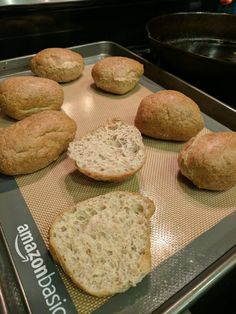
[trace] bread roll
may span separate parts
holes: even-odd
[[[23,119],[28,116],[35,113],[46,110],[60,110],[64,100],[64,94],[63,89],[57,82],[45,78],[41,78],[32,76],[18,76],[5,79],[0,85],[0,107],[5,114],[14,119],[19,120]]]
[[[34,114],[10,126],[0,130],[0,172],[9,175],[14,175],[31,173],[45,167],[58,158],[61,153],[67,149],[69,142],[73,140],[76,130],[76,123],[62,111],[54,111],[50,110]]]
[[[80,139],[72,141],[68,148],[69,157],[75,161],[80,172],[96,180],[117,182],[122,181],[133,175],[143,166],[145,159],[145,150],[141,135],[137,128],[118,119],[114,119],[109,121],[104,125],[97,128]]]
[[[200,134],[187,142],[177,158],[181,173],[194,183],[199,188],[211,190],[226,190],[236,185],[236,132],[227,132],[210,133],[203,135]]]
[[[121,95],[126,93],[133,89],[137,84],[144,72],[144,68],[142,64],[135,60],[125,57],[107,57],[99,61],[93,66],[92,71],[92,76],[97,87],[107,92]]]
[[[48,78],[60,83],[72,81],[78,78],[82,73],[84,69],[84,60],[82,56],[78,53],[68,49],[64,48],[47,48],[37,53],[31,60],[30,64],[32,72],[38,76]]]
[[[153,202],[148,198],[136,193],[117,191],[86,200],[63,212],[58,216],[50,228],[49,239],[49,247],[52,254],[55,259],[62,267],[76,285],[92,295],[100,297],[122,292],[135,285],[143,279],[151,270],[150,235],[150,219],[155,209]]]
[[[139,129],[142,134],[159,139],[181,141],[185,141],[196,135],[204,126],[204,122],[198,105],[191,99],[182,93],[172,90],[162,90],[158,92],[147,96],[143,98],[138,108],[135,119],[135,126]]]

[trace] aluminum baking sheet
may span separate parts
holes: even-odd
[[[9,256],[9,263],[1,263],[3,273],[10,264],[15,274],[14,292],[18,289],[18,293],[12,293],[12,298],[21,304],[22,314],[26,309],[33,313],[50,313],[58,311],[70,313],[149,313],[160,310],[177,293],[236,245],[236,192],[235,188],[225,192],[210,192],[196,189],[179,174],[176,157],[184,143],[161,141],[144,137],[144,142],[147,153],[147,160],[143,168],[132,178],[122,183],[106,183],[96,182],[80,174],[71,160],[64,153],[58,160],[47,167],[33,174],[14,177],[0,175],[0,201],[1,207],[0,218],[3,242]],[[156,210],[152,220],[151,246],[153,271],[140,284],[124,293],[108,298],[97,298],[89,296],[76,288],[53,261],[47,249],[48,243],[48,230],[52,221],[60,211],[81,200],[118,189],[141,192],[155,201]],[[100,42],[70,48],[81,53],[85,59],[86,65],[83,75],[76,81],[62,85],[64,89],[65,99],[62,109],[78,123],[77,137],[82,135],[113,117],[119,117],[132,124],[139,104],[142,98],[151,93],[165,88],[179,90],[195,100],[200,106],[207,128],[202,132],[229,130],[236,130],[236,111],[231,108],[139,57],[123,47],[111,42]],[[126,56],[139,60],[145,67],[145,74],[136,88],[126,95],[121,96],[108,94],[96,89],[91,76],[91,69],[94,63],[103,57],[115,55]],[[32,74],[29,69],[30,56],[0,61],[1,79],[11,75],[27,75]],[[15,122],[1,115],[0,126],[4,127]],[[34,243],[35,250],[30,252],[25,248],[28,243]],[[2,291],[7,291],[7,284],[3,277]]]

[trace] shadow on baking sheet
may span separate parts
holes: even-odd
[[[122,95],[113,94],[103,91],[100,89],[96,87],[95,83],[91,83],[93,84],[90,84],[90,88],[94,91],[93,92],[103,96],[106,96],[110,98],[119,99],[124,99],[131,96],[141,89],[141,86],[138,84],[130,91]]]
[[[65,184],[67,191],[72,197],[76,203],[83,200],[113,191],[122,190],[122,191],[139,192],[139,183],[137,178],[138,174],[137,174],[122,182],[103,182],[94,180],[84,175],[77,170],[76,170],[68,174],[65,178]],[[81,193],[78,193],[78,189],[82,191]]]
[[[159,150],[161,150],[169,152],[173,152],[178,153],[183,147],[186,142],[169,141],[165,140],[155,139],[147,136],[143,136],[143,139],[145,146]]]
[[[185,193],[193,199],[193,201],[198,202],[207,206],[207,209],[211,209],[215,212],[218,210],[222,210],[228,207],[230,207],[235,206],[236,196],[236,187],[233,188],[225,191],[213,191],[202,189],[197,188],[192,182],[182,175],[180,171],[179,171],[177,175],[177,180],[183,192]]]
[[[23,175],[19,175],[15,177],[19,184],[19,185],[21,188],[25,186],[33,184],[37,182],[43,178],[49,175],[50,171],[51,171],[58,166],[61,162],[67,158],[67,157],[66,153],[64,153],[60,155],[58,159],[54,161],[46,167],[32,173]]]

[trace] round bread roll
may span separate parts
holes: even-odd
[[[45,167],[58,158],[60,154],[67,149],[69,142],[73,140],[76,132],[76,123],[62,111],[57,111],[49,110],[34,114],[3,129],[1,129],[0,136],[0,172],[4,174],[11,175],[26,174],[31,173]]]
[[[136,85],[144,72],[144,68],[142,64],[135,60],[125,57],[107,57],[97,62],[93,67],[91,73],[97,87],[107,92],[121,95],[126,93],[133,89]]]
[[[210,133],[203,135],[200,134],[187,142],[178,156],[178,162],[181,173],[194,183],[199,188],[211,190],[226,190],[236,185],[236,132],[227,132]]]
[[[46,110],[60,110],[64,100],[64,94],[63,89],[57,82],[45,78],[41,78],[32,76],[18,76],[5,79],[0,85],[0,107],[5,114],[14,119],[19,120],[23,119],[28,116],[35,113]]]
[[[47,48],[37,53],[31,60],[30,64],[32,72],[38,76],[48,78],[58,82],[67,82],[72,81],[78,78],[82,73],[84,69],[84,60],[82,56],[78,53],[65,48]]]
[[[191,99],[182,93],[174,90],[162,90],[158,92],[144,97],[138,108],[135,119],[135,126],[139,129],[142,134],[159,139],[181,141],[186,141],[197,134],[204,126],[204,122],[198,105]]]

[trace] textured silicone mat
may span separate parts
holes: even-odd
[[[144,137],[144,142],[146,147],[147,159],[145,165],[134,177],[123,183],[104,183],[93,181],[78,172],[73,162],[64,154],[60,159],[44,169],[33,174],[18,177],[17,182],[25,200],[37,224],[46,244],[48,240],[48,231],[52,222],[60,211],[82,200],[117,189],[121,190],[138,191],[151,198],[156,203],[156,210],[152,220],[152,260],[153,268],[188,244],[194,239],[206,231],[235,210],[235,188],[221,193],[198,190],[178,173],[177,156],[183,144],[179,143],[156,140]],[[145,79],[130,93],[124,96],[110,95],[96,89],[91,78],[91,65],[87,65],[83,74],[77,81],[64,85],[65,98],[63,110],[77,122],[77,138],[113,117],[119,117],[132,124],[134,119],[137,108],[142,98],[151,93],[145,86]],[[103,304],[107,300],[89,296],[76,288],[61,271],[64,281],[74,302],[80,313],[89,313]],[[162,88],[156,85],[156,90]]]
[[[73,162],[64,154],[55,162],[46,168],[32,174],[18,177],[16,179],[23,196],[47,246],[48,243],[48,231],[53,220],[62,210],[82,200],[114,190],[120,190],[137,191],[151,198],[157,207],[152,220],[151,246],[152,254],[152,264],[154,269],[164,261],[178,252],[192,241],[211,228],[236,209],[235,188],[225,192],[211,192],[196,189],[193,185],[179,174],[177,162],[177,155],[184,144],[172,142],[162,141],[144,137],[147,156],[146,163],[138,173],[130,179],[122,183],[101,183],[88,178],[78,172]],[[139,85],[131,92],[123,96],[110,95],[96,89],[91,78],[91,65],[87,65],[83,74],[78,80],[63,85],[65,96],[63,110],[77,122],[77,138],[100,125],[110,118],[119,117],[129,123],[133,124],[135,115],[141,99],[152,92],[160,90],[160,86],[143,77]],[[89,313],[100,307],[108,298],[96,298],[88,295],[77,289],[61,271],[62,278],[77,308],[79,313]],[[204,115],[207,128],[211,129],[211,119]],[[0,125],[4,126],[12,122],[3,117]],[[147,289],[152,290],[153,287],[149,285]],[[153,298],[157,297],[154,290]],[[219,129],[223,127],[219,124]],[[214,125],[214,129],[218,127]],[[203,132],[207,132],[206,128]]]

